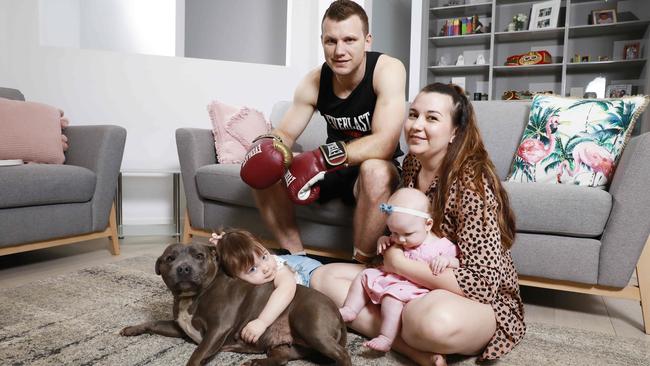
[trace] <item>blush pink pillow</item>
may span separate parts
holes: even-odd
[[[262,134],[269,132],[271,128],[270,122],[265,119],[263,114],[257,110],[246,107],[238,107],[222,103],[218,101],[213,101],[207,107],[210,118],[212,122],[217,158],[220,163],[241,163],[254,138]]]
[[[27,162],[61,164],[65,161],[64,151],[67,147],[67,138],[62,134],[62,130],[68,123],[67,118],[63,117],[63,112],[55,107],[35,102],[18,101],[0,98],[0,159],[21,159]]]

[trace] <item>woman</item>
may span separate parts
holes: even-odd
[[[434,275],[426,264],[407,259],[397,246],[391,246],[384,255],[384,268],[432,290],[429,294],[408,303],[403,310],[401,336],[396,339],[393,347],[420,364],[446,365],[444,354],[479,355],[479,359],[495,359],[509,352],[522,338],[526,330],[517,277],[510,251],[515,235],[515,223],[508,199],[480,137],[473,109],[459,86],[436,83],[427,86],[418,94],[412,104],[404,127],[409,153],[403,161],[402,186],[418,189],[426,194],[432,202],[433,229],[436,235],[447,238],[458,245],[460,253],[460,267]],[[337,263],[323,266],[312,279],[312,286],[326,294],[341,307],[351,282],[362,269],[361,265]],[[375,337],[379,333],[380,315],[376,306],[370,305],[365,308],[350,326],[368,337]]]

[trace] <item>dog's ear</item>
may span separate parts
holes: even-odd
[[[160,256],[156,261],[155,266],[155,271],[156,275],[160,275],[161,274],[160,269],[160,267],[162,260]]]
[[[210,255],[217,259],[217,247],[214,245],[208,244],[206,246]]]

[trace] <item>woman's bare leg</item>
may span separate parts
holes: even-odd
[[[495,313],[491,305],[477,302],[445,290],[434,290],[428,294],[409,302],[404,308],[402,315],[402,329],[401,334],[404,340],[417,349],[433,351],[444,354],[452,354],[475,355],[481,352],[495,333],[496,329]]]

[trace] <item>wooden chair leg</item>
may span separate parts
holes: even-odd
[[[637,272],[637,279],[639,287],[641,305],[642,311],[644,331],[646,334],[650,335],[650,236],[649,236],[644,249],[640,257],[636,268]]]
[[[118,234],[116,218],[116,210],[114,202],[109,215],[109,238],[110,242],[109,249],[112,255],[120,255],[120,248]]]
[[[191,228],[189,216],[187,209],[185,210],[184,219],[183,230],[181,243],[185,244],[189,244],[191,241]]]

